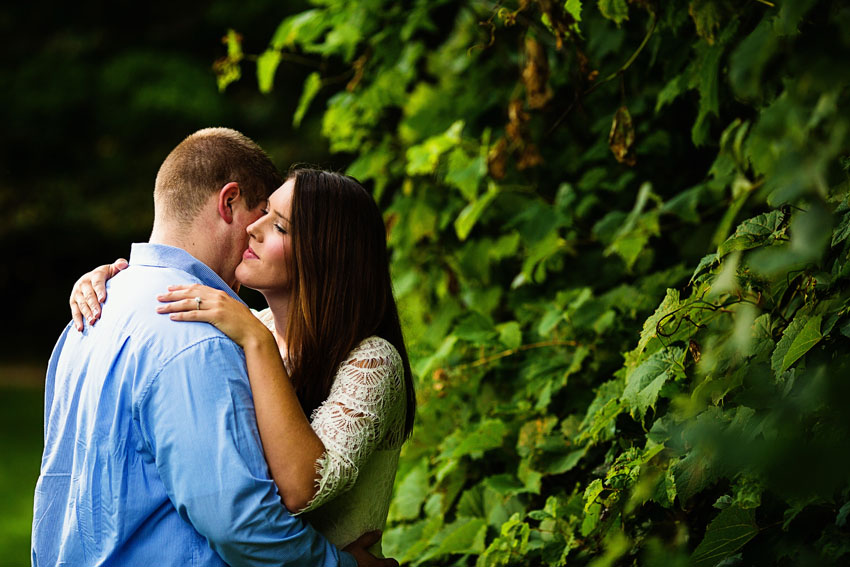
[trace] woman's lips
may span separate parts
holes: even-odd
[[[249,247],[244,251],[243,255],[243,259],[259,259],[259,258],[253,250]]]

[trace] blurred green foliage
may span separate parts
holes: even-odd
[[[0,344],[0,360],[36,359],[44,362],[69,316],[66,300],[71,286],[79,275],[97,265],[129,253],[129,242],[147,240],[151,224],[153,181],[161,161],[182,138],[198,128],[219,125],[235,127],[261,142],[282,169],[299,159],[328,165],[327,146],[319,135],[319,119],[307,119],[297,137],[292,134],[291,111],[299,97],[301,83],[311,70],[283,61],[281,71],[287,73],[299,88],[279,89],[275,99],[261,95],[253,84],[236,85],[223,96],[217,90],[213,62],[227,53],[221,41],[230,27],[253,30],[260,37],[246,38],[246,48],[260,50],[280,19],[305,7],[305,2],[274,2],[266,0],[239,5],[222,0],[200,3],[146,2],[125,10],[100,2],[84,1],[72,4],[52,2],[36,6],[9,1],[0,5],[0,32],[6,40],[0,65],[0,204],[8,214],[0,227],[0,287],[6,300],[6,331]]]
[[[313,72],[305,80],[293,122],[318,115],[331,150],[352,159],[348,172],[369,184],[386,213],[396,287],[419,385],[420,410],[415,435],[404,451],[384,551],[410,565],[828,565],[849,561],[850,424],[843,406],[850,395],[848,291],[850,216],[848,169],[850,114],[850,6],[838,0],[766,1],[543,0],[481,1],[314,0],[310,9],[284,19],[255,63],[259,88],[278,91],[287,78],[275,69],[282,60],[322,61],[336,70]],[[239,38],[231,35],[233,57],[219,78],[222,88],[249,70]]]
[[[0,445],[3,457],[0,461],[0,566],[16,567],[30,564],[30,541],[33,495],[39,470],[42,442],[42,424],[43,394],[41,389],[13,387],[0,384]],[[9,369],[1,368],[0,375]]]

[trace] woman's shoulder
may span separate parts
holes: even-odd
[[[251,308],[251,311],[270,331],[275,332],[274,318],[270,308],[268,307],[264,309],[259,311]]]
[[[401,357],[395,347],[390,341],[378,336],[371,336],[362,340],[349,354],[344,364],[348,363],[363,367],[376,368],[380,366],[401,367]]]

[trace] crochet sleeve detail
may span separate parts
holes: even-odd
[[[391,343],[379,337],[372,337],[360,343],[340,365],[329,396],[313,413],[311,419],[312,427],[325,446],[325,452],[317,461],[317,493],[302,513],[316,508],[350,489],[357,479],[361,467],[376,450],[398,448],[403,441],[405,409],[404,396],[403,364],[398,353]]]

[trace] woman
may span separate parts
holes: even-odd
[[[212,323],[243,347],[255,403],[258,426],[271,473],[289,510],[304,514],[306,519],[340,549],[368,530],[384,529],[400,447],[412,429],[415,407],[412,379],[390,281],[384,223],[370,194],[352,178],[324,171],[298,169],[270,196],[264,215],[248,227],[249,245],[235,273],[242,284],[262,292],[270,308],[254,313],[222,292],[203,286],[174,286],[158,298],[164,303],[158,310],[177,321],[203,321]],[[91,323],[98,316],[84,298],[92,295],[94,278],[113,275],[122,266],[117,262],[81,278],[72,292],[72,310],[76,321],[82,312]]]

